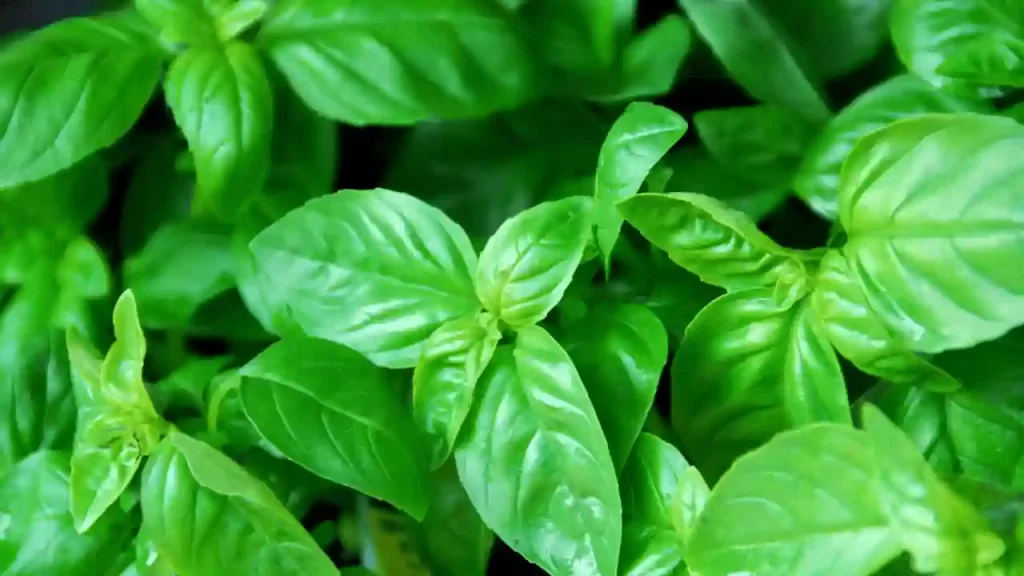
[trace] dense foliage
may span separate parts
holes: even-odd
[[[711,576],[1024,576],[1024,124],[1024,0],[679,0],[679,5],[631,0],[136,0],[0,41],[0,574],[44,576],[414,575]]]

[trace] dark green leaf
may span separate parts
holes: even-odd
[[[186,147],[176,137],[162,137],[149,145],[133,173],[122,208],[119,236],[122,250],[127,254],[134,254],[141,251],[153,234],[164,225],[173,221],[183,220],[188,217],[195,185],[195,175],[178,169],[175,162],[182,154]]]
[[[164,87],[166,98],[176,121],[188,141],[195,165],[197,180],[196,194],[193,203],[193,212],[203,214],[209,213],[225,221],[234,221],[263,186],[269,165],[271,130],[273,115],[271,86],[255,48],[240,42],[229,42],[223,46],[192,48],[177,57],[168,71]]]
[[[762,288],[727,294],[710,303],[690,324],[672,365],[672,421],[682,440],[687,453],[709,479],[717,479],[735,458],[759,446],[781,431],[823,421],[850,423],[851,419],[843,376],[834,351],[822,331],[807,299],[785,308],[777,304],[770,289]]]
[[[693,45],[692,33],[685,19],[676,14],[669,14],[631,39],[624,49],[617,77],[608,88],[587,94],[589,98],[604,101],[627,101],[647,97],[660,96],[669,92],[675,83],[677,74]]]
[[[731,169],[729,164],[724,164],[715,159],[705,147],[691,146],[670,152],[664,159],[661,166],[671,171],[670,177],[664,188],[665,191],[680,191],[693,192],[719,199],[731,207],[742,212],[755,221],[759,221],[779,207],[789,194],[789,186],[761,187],[746,179],[745,175]]]
[[[538,51],[552,67],[562,74],[585,74],[605,71],[614,63],[624,36],[631,27],[637,0],[612,0],[601,2],[592,2],[588,0],[563,0],[558,2],[525,2],[518,10],[519,17],[523,19],[531,34]]]
[[[92,576],[119,576],[131,558],[121,555],[122,550],[130,546],[138,525],[137,516],[126,514],[116,508],[105,515],[85,534],[77,534],[68,504],[69,482],[69,461],[65,452],[39,451],[26,458],[4,475],[0,484],[0,523],[4,527],[0,534],[0,572],[7,575],[30,576],[52,576],[62,574],[78,574],[85,566]]]
[[[375,190],[347,190],[311,201],[286,215],[257,236],[250,245],[256,257],[260,281],[272,282],[296,322],[308,335],[335,341],[361,352],[378,365],[394,368],[414,366],[429,335],[445,322],[479,310],[470,273],[476,268],[476,255],[464,231],[437,209],[405,194],[379,189]]]
[[[388,382],[385,373],[351,350],[331,342],[310,338],[284,339],[264,351],[241,370],[244,380],[241,391],[245,412],[263,437],[290,459],[319,475],[393,504],[416,518],[423,518],[427,504],[427,458],[409,412]]]
[[[668,109],[646,103],[634,103],[629,105],[610,130],[601,149],[598,161],[595,191],[594,216],[597,246],[603,255],[606,271],[610,265],[612,251],[619,236],[623,220],[616,208],[616,204],[637,194],[652,168],[685,133],[688,125],[682,117]]]
[[[111,145],[124,135],[135,122],[154,91],[160,74],[163,55],[151,40],[147,28],[131,14],[119,13],[94,19],[75,18],[64,20],[26,36],[0,50],[0,123],[4,128],[0,133],[0,189],[46,178]]]
[[[486,526],[473,506],[460,482],[454,464],[447,464],[432,475],[430,503],[423,521],[415,524],[411,527],[413,541],[424,564],[435,573],[450,576],[485,576],[495,534]]]
[[[351,124],[411,124],[425,119],[476,116],[514,107],[538,95],[533,58],[509,18],[498,6],[472,0],[411,0],[400,3],[381,3],[375,0],[358,0],[341,5],[327,0],[288,0],[277,2],[263,23],[259,41],[302,99],[322,115]]]
[[[805,56],[788,43],[764,11],[753,0],[679,0],[698,32],[733,78],[753,97],[766,103],[778,105],[814,120],[821,120],[830,116],[829,108],[816,87],[816,79],[807,73],[808,68],[803,61]]]
[[[500,346],[478,385],[477,399],[467,421],[468,426],[455,451],[459,476],[472,502],[487,525],[512,548],[553,575],[594,574],[608,576],[616,574],[621,534],[621,504],[612,460],[593,407],[569,357],[547,333],[537,326],[520,329],[514,346]]]
[[[837,193],[841,168],[854,145],[863,137],[897,120],[927,113],[982,111],[982,105],[976,101],[941,91],[917,77],[901,74],[864,92],[831,120],[807,150],[793,184],[794,190],[818,215],[833,221],[838,216]]]
[[[581,261],[591,233],[593,218],[591,198],[577,196],[556,201],[546,202],[522,212],[505,222],[488,241],[481,254],[475,277],[476,293],[485,308],[505,323],[516,328],[534,324],[542,320],[560,301]]]
[[[839,186],[840,221],[849,238],[843,250],[855,278],[864,289],[867,301],[897,342],[911,349],[928,353],[968,346],[998,337],[1024,321],[1024,278],[1013,265],[1024,246],[1021,204],[1015,182],[1024,175],[1024,166],[1015,160],[1024,141],[1024,126],[1003,117],[966,114],[924,116],[895,123],[860,140],[845,163]]]
[[[621,469],[630,453],[652,406],[660,377],[668,357],[667,333],[655,314],[641,306],[629,304],[608,304],[591,308],[583,320],[572,325],[562,340],[563,345],[576,367],[590,397],[607,441],[616,469]]]
[[[740,458],[716,485],[688,545],[687,560],[691,571],[702,574],[756,574],[760,576],[868,576],[898,555],[901,549],[895,529],[890,528],[885,506],[874,487],[880,474],[873,451],[863,432],[835,424],[817,424],[780,434],[763,446]]]
[[[429,438],[432,467],[437,468],[448,458],[473,401],[473,394],[477,381],[489,362],[501,337],[497,319],[489,313],[482,313],[478,316],[471,316],[450,321],[437,329],[427,341],[413,375],[413,411],[416,422]]]

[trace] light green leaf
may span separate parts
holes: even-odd
[[[891,19],[892,40],[897,52],[908,69],[937,86],[963,87],[965,81],[978,84],[1024,86],[1024,6],[1013,0],[896,0],[894,4]]]
[[[624,540],[618,573],[624,576],[674,576],[683,565],[684,540],[674,524],[675,500],[682,486],[681,481],[688,471],[694,470],[673,446],[649,434],[643,433],[638,438],[621,477]]]
[[[0,481],[0,559],[0,573],[13,576],[51,576],[61,574],[77,574],[86,566],[92,576],[118,576],[131,559],[120,552],[129,547],[138,527],[137,514],[128,515],[116,508],[104,516],[85,534],[76,533],[68,505],[69,481],[69,463],[66,453],[43,450],[30,455],[5,474]]]
[[[760,576],[869,576],[901,552],[896,532],[890,526],[885,506],[875,488],[880,474],[876,458],[864,433],[849,427],[825,423],[779,434],[763,446],[741,457],[716,485],[688,545],[687,560],[692,572],[702,574],[756,574]]]
[[[816,79],[807,73],[809,69],[801,60],[805,57],[788,44],[776,26],[753,0],[734,0],[727,2],[716,0],[678,0],[691,20],[697,31],[732,77],[753,97],[763,102],[784,107],[813,120],[821,120],[829,117],[830,111],[816,85]]]
[[[727,206],[720,201],[700,194],[684,193],[666,194],[640,194],[617,205],[625,219],[655,246],[665,251],[673,262],[696,274],[704,281],[730,291],[774,285],[781,280],[798,280],[806,275],[803,261],[796,252],[782,248],[758,229],[755,223],[742,213]]]
[[[231,0],[133,0],[134,8],[159,31],[162,38],[168,42],[192,45],[216,45],[220,40],[217,33],[216,18],[218,14],[223,12],[235,2]]]
[[[390,384],[384,371],[371,364],[354,351],[334,343],[312,338],[293,338],[279,341],[247,364],[240,372],[243,377],[241,396],[245,412],[262,436],[290,459],[318,475],[391,503],[416,518],[423,518],[427,504],[427,458],[409,412]]]
[[[1024,215],[1014,183],[1024,175],[1024,165],[1016,161],[1024,138],[1024,127],[1002,116],[962,115],[931,115],[898,122],[859,141],[844,166],[839,189],[840,221],[849,238],[843,252],[864,292],[868,303],[897,342],[912,350],[929,353],[968,346],[998,337],[1024,321],[1024,278],[1012,264],[1024,248]]]
[[[814,314],[809,301],[805,299],[789,307],[778,306],[770,289],[762,288],[728,294],[713,301],[690,324],[672,365],[672,421],[683,442],[684,449],[709,480],[717,479],[735,458],[757,447],[784,430],[824,421],[850,424],[851,420],[845,386],[839,363]]]
[[[258,41],[306,104],[324,116],[351,124],[411,124],[425,119],[480,116],[521,105],[538,94],[533,57],[509,17],[499,6],[473,0],[411,0],[398,3],[381,3],[376,0],[357,0],[340,4],[326,0],[287,0],[275,3],[262,24]]]
[[[797,168],[809,144],[817,132],[818,126],[793,112],[773,105],[754,106],[706,110],[694,114],[694,121],[698,134],[712,156],[720,163],[762,189],[789,188]]]
[[[794,190],[813,210],[826,219],[835,220],[838,214],[837,193],[841,168],[854,145],[863,137],[897,120],[928,113],[983,111],[983,105],[977,101],[939,90],[916,76],[902,75],[890,79],[864,92],[832,119],[807,150],[793,184]]]
[[[597,245],[602,254],[607,275],[610,264],[612,250],[619,236],[623,220],[616,208],[616,204],[637,194],[652,168],[685,133],[688,126],[683,118],[670,110],[650,103],[631,103],[609,131],[599,154],[594,197],[594,215]]]
[[[167,425],[157,414],[141,379],[146,346],[132,293],[127,290],[116,303],[113,314],[115,341],[103,359],[76,329],[70,329],[67,334],[67,345],[71,366],[74,395],[79,408],[78,423],[71,460],[70,493],[70,509],[75,521],[75,528],[81,533],[87,531],[121,495],[134,475],[142,460],[158,442]]]
[[[505,222],[488,241],[481,254],[475,277],[476,294],[486,309],[507,324],[515,328],[532,325],[542,320],[560,301],[583,257],[593,224],[591,199],[576,196],[556,201],[546,202],[522,212]]]
[[[193,213],[212,214],[224,221],[234,221],[263,186],[269,165],[271,130],[273,119],[272,90],[259,56],[254,47],[234,40],[222,46],[207,48],[191,48],[177,57],[171,65],[165,81],[164,92],[176,122],[188,141],[195,165],[198,184],[193,202]]]
[[[412,525],[411,536],[420,557],[426,566],[434,573],[450,576],[486,576],[494,534],[483,522],[461,484],[454,463],[448,463],[432,475],[430,485],[430,503],[423,521]]]
[[[911,555],[913,569],[918,572],[968,573],[994,561],[1004,552],[1005,546],[999,537],[991,532],[981,514],[942,482],[907,437],[875,406],[865,405],[862,414],[866,435],[870,442],[869,446],[875,451],[881,479],[880,495],[894,528],[894,534]]]
[[[582,574],[613,576],[617,569],[621,531],[621,507],[614,467],[600,425],[583,385],[566,352],[540,327],[521,328],[513,346],[500,346],[478,385],[477,398],[467,422],[468,426],[455,451],[460,480],[485,523],[513,549],[554,576]]]
[[[391,368],[415,366],[426,338],[445,322],[479,310],[470,272],[476,268],[476,256],[465,232],[440,211],[406,194],[381,189],[373,190],[347,190],[308,202],[261,232],[250,244],[256,258],[260,281],[272,282],[298,325],[308,335],[337,342],[357,350],[378,365]]]
[[[841,251],[829,251],[822,260],[811,298],[814,311],[833,346],[845,357],[866,373],[903,385],[920,387],[941,392],[948,392],[960,388],[962,384],[943,370],[894,340],[892,336],[869,306],[865,294],[850,268],[849,264]]]
[[[276,499],[271,491],[237,464],[210,446],[173,430],[150,458],[143,473],[142,492],[143,529],[159,554],[177,574],[221,574],[226,576],[300,574],[311,576],[337,575],[337,570],[301,525]],[[216,534],[218,546],[205,545],[204,535]]]
[[[693,35],[685,19],[677,14],[669,14],[631,39],[623,50],[616,80],[611,83],[611,87],[587,94],[587,98],[608,102],[628,101],[667,94],[675,83],[677,75],[693,45]]]
[[[0,50],[0,126],[5,127],[0,133],[0,190],[45,178],[69,167],[97,151],[112,145],[126,133],[139,117],[157,85],[163,56],[150,37],[148,30],[131,14],[120,13],[91,19],[79,18],[67,19],[25,36]]]
[[[654,313],[639,305],[611,303],[592,307],[584,319],[572,325],[561,342],[577,369],[590,397],[609,446],[612,458],[617,470],[622,469],[651,409],[660,378],[668,357],[668,344],[666,331]]]
[[[452,320],[438,328],[427,341],[413,375],[413,412],[417,425],[429,437],[432,468],[438,468],[448,458],[464,421],[470,410],[477,381],[489,362],[501,337],[497,319],[485,311],[479,315]]]
[[[155,231],[143,248],[124,262],[124,277],[126,286],[132,290],[142,309],[141,321],[148,328],[185,328],[202,304],[234,286],[234,260],[231,247],[231,235],[222,227],[193,220],[184,220],[165,224]]]

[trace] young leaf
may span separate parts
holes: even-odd
[[[258,41],[303,100],[321,115],[350,124],[411,124],[425,119],[477,116],[519,106],[538,94],[533,58],[507,14],[493,3],[470,0],[412,0],[399,3],[382,3],[375,0],[358,0],[340,4],[324,0],[288,0],[276,3],[263,21]]]
[[[877,456],[881,482],[880,495],[894,528],[894,534],[911,555],[914,570],[921,573],[937,572],[946,573],[972,572],[994,561],[1003,554],[1005,547],[1000,538],[991,532],[981,514],[943,483],[919,453],[916,448],[880,410],[867,404],[862,414],[866,435]]]
[[[287,457],[309,470],[334,482],[348,486],[392,504],[416,518],[423,518],[427,504],[427,458],[421,449],[421,442],[408,411],[388,381],[385,373],[351,350],[334,343],[313,338],[292,338],[277,342],[243,367],[241,397],[245,412],[262,436]]]
[[[430,484],[431,495],[427,513],[422,522],[416,523],[411,528],[411,535],[421,560],[435,573],[450,576],[485,576],[494,540],[494,533],[486,526],[473,506],[459,480],[454,463],[448,463],[433,474]]]
[[[561,299],[583,257],[593,224],[591,199],[576,196],[556,201],[546,202],[522,212],[504,223],[488,241],[481,254],[475,277],[476,294],[486,309],[508,325],[517,328],[531,325],[543,320]]]
[[[939,90],[916,76],[902,75],[890,79],[864,92],[832,119],[807,150],[793,184],[794,190],[813,210],[826,219],[835,220],[838,216],[837,193],[841,168],[854,145],[863,137],[897,120],[930,113],[982,111],[983,106],[977,101]]]
[[[150,37],[148,29],[132,14],[118,13],[92,19],[76,18],[64,20],[26,36],[0,49],[0,147],[0,190],[45,178],[67,168],[97,151],[112,145],[128,131],[138,118],[157,85],[163,56]]]
[[[795,52],[756,3],[750,0],[734,0],[727,2],[712,0],[678,0],[698,32],[733,78],[753,97],[763,102],[787,108],[812,120],[826,119],[830,113],[828,106],[801,62],[803,55]]]
[[[90,574],[112,576],[121,572],[131,560],[120,553],[130,546],[138,526],[137,514],[126,514],[116,507],[102,518],[85,534],[76,533],[68,503],[69,483],[69,463],[66,453],[43,450],[30,455],[4,474],[0,483],[0,516],[3,528],[0,538],[0,573],[15,575],[52,575],[80,573],[87,566]]]
[[[694,115],[694,123],[700,138],[714,158],[760,188],[789,188],[800,161],[817,131],[817,126],[791,111],[770,105],[705,110]]]
[[[696,471],[673,446],[647,433],[642,433],[638,438],[621,477],[621,485],[623,512],[623,544],[619,572],[624,576],[673,576],[683,565],[684,539],[676,530],[675,513],[677,495],[684,489],[683,478],[691,471]]]
[[[413,375],[413,412],[417,425],[429,436],[432,468],[438,468],[448,458],[464,421],[470,410],[477,381],[489,362],[501,337],[496,318],[487,312],[478,315],[453,320],[438,328],[427,341]]]
[[[868,576],[898,555],[901,550],[895,530],[890,527],[886,509],[876,490],[879,472],[875,457],[863,433],[846,426],[823,423],[780,434],[761,447],[741,457],[716,485],[687,547],[687,562],[692,572],[703,574],[732,574],[755,573],[759,576],[810,576],[827,573],[833,576]]]
[[[816,422],[827,421],[850,424],[851,420],[843,377],[836,355],[822,331],[807,299],[785,308],[777,304],[770,289],[753,289],[725,295],[712,302],[690,324],[672,365],[672,421],[683,442],[687,452],[709,479],[717,479],[735,458],[760,445],[779,432]]]
[[[1013,1],[992,2],[988,0],[899,0],[894,3],[891,19],[893,43],[902,61],[912,72],[938,86],[962,84],[961,79],[977,84],[1024,86],[1024,7]]]
[[[231,248],[231,236],[224,228],[192,220],[183,220],[166,224],[155,231],[141,251],[128,258],[124,264],[124,278],[126,286],[131,289],[143,311],[141,322],[148,328],[182,328],[188,325],[202,304],[234,286],[234,260]]]
[[[622,470],[652,406],[660,377],[668,357],[668,344],[666,331],[654,313],[639,305],[627,304],[609,304],[591,308],[583,320],[572,325],[561,342],[577,369],[590,397],[609,446],[612,458],[617,470]]]
[[[943,370],[894,340],[892,336],[869,306],[863,291],[841,251],[829,251],[822,260],[811,299],[815,314],[821,320],[823,328],[833,346],[845,357],[866,373],[903,385],[916,386],[940,392],[947,392],[960,388],[962,384]]]
[[[703,281],[732,291],[773,285],[782,278],[796,273],[805,275],[803,263],[795,253],[781,247],[758,229],[754,222],[743,214],[710,197],[689,193],[641,194],[619,204],[618,209],[625,219],[655,246],[665,251],[673,262],[700,276]]]
[[[569,357],[543,329],[535,326],[521,329],[513,346],[500,346],[478,385],[477,399],[467,421],[469,425],[455,450],[459,476],[472,502],[486,524],[513,549],[554,576],[570,576],[580,573],[613,576],[617,569],[621,531],[621,508],[615,469],[593,407]]]
[[[320,576],[337,575],[337,569],[300,524],[277,500],[270,490],[233,461],[208,445],[172,430],[147,462],[143,475],[142,492],[143,530],[167,565],[177,574],[221,574],[227,576],[269,573]],[[203,535],[217,535],[217,545],[209,546]]]
[[[1011,265],[1024,245],[1024,218],[1014,182],[1024,175],[1024,166],[1015,160],[1024,139],[1024,126],[1001,116],[964,115],[932,115],[898,122],[859,141],[844,166],[839,189],[840,221],[849,239],[843,251],[870,305],[897,342],[915,351],[930,353],[968,346],[998,337],[1024,321],[1024,277]]]
[[[476,256],[465,232],[438,210],[406,194],[380,189],[372,190],[347,190],[311,201],[297,208],[257,235],[250,245],[256,259],[260,281],[270,282],[291,311],[292,317],[306,334],[344,344],[367,356],[374,363],[388,368],[414,367],[427,337],[447,321],[476,312],[480,306],[474,294],[471,273],[476,267]]]
[[[616,208],[616,204],[637,194],[652,168],[685,133],[688,125],[682,117],[668,109],[651,104],[639,102],[630,104],[609,131],[599,154],[594,197],[594,216],[597,246],[602,253],[607,276],[610,264],[612,250],[619,236],[623,220]]]
[[[257,52],[249,45],[235,41],[223,46],[192,48],[177,57],[170,67],[165,82],[164,91],[175,120],[187,139],[194,159],[198,183],[192,211],[202,214],[210,213],[225,221],[234,221],[264,184],[269,163],[271,132],[273,117],[271,86]]]
[[[87,531],[121,495],[134,475],[142,460],[156,445],[166,426],[155,411],[142,380],[142,372],[146,345],[132,292],[126,291],[118,300],[114,308],[113,318],[115,341],[102,360],[89,343],[74,328],[67,332],[67,345],[72,371],[74,394],[79,408],[78,421],[71,461],[70,490],[70,509],[75,521],[75,528],[81,533]]]

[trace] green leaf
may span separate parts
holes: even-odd
[[[833,346],[845,357],[866,373],[903,385],[916,386],[941,392],[949,392],[960,387],[961,383],[943,370],[896,341],[869,306],[864,292],[841,251],[829,251],[822,260],[811,299],[814,311]]]
[[[827,421],[850,424],[851,419],[843,376],[833,349],[824,335],[807,298],[789,307],[778,306],[770,289],[762,288],[728,294],[710,303],[690,324],[672,365],[672,421],[682,440],[686,452],[710,480],[717,479],[735,458],[761,445],[779,432],[817,422]]]
[[[967,0],[899,0],[894,3],[891,19],[892,40],[897,52],[908,69],[937,86],[958,86],[964,84],[958,80],[979,84],[1024,86],[1024,7],[1013,1]]]
[[[71,461],[70,490],[70,509],[75,521],[75,528],[81,533],[87,531],[121,495],[134,475],[142,460],[158,442],[167,424],[156,413],[142,380],[142,373],[146,344],[138,318],[134,296],[127,290],[115,304],[113,316],[115,341],[103,359],[75,328],[67,332],[67,345],[71,366],[74,395],[78,405],[78,422]]]
[[[839,187],[840,221],[849,238],[843,250],[853,273],[864,290],[868,303],[897,342],[912,350],[929,353],[968,346],[998,337],[1024,321],[1024,278],[1012,265],[1024,246],[1021,207],[1014,182],[1024,173],[1017,154],[1024,140],[1024,127],[1002,116],[962,115],[931,115],[899,122],[861,139],[845,163]]]
[[[434,573],[450,576],[485,576],[494,540],[494,533],[486,526],[473,506],[459,480],[455,466],[449,463],[433,474],[430,484],[430,503],[423,521],[412,525],[411,536],[420,557],[428,568]]]
[[[794,175],[809,144],[816,134],[818,126],[790,111],[773,105],[758,105],[745,107],[705,110],[695,114],[694,121],[698,134],[712,156],[729,169],[737,172],[760,188],[789,188]]]
[[[808,4],[795,3],[784,0],[766,0],[758,3],[793,43],[801,48],[801,54],[811,69],[826,78],[835,78],[851,73],[871,61],[889,39],[888,20],[892,0],[819,0]]]
[[[832,119],[807,150],[793,184],[794,190],[813,210],[826,219],[835,220],[838,214],[837,193],[841,168],[854,145],[863,137],[895,121],[927,113],[982,111],[982,105],[976,101],[942,91],[915,76],[902,75],[890,79],[864,92]]]
[[[273,493],[236,463],[209,446],[173,430],[151,456],[143,473],[142,493],[143,529],[160,555],[177,574],[267,575],[272,574],[336,575],[338,571],[301,525],[276,499]],[[217,546],[206,545],[204,536],[216,534]]]
[[[411,0],[396,4],[383,4],[374,0],[357,0],[343,5],[324,0],[288,0],[276,3],[262,23],[259,42],[301,98],[319,114],[350,124],[411,124],[425,119],[479,116],[521,105],[538,93],[532,56],[509,18],[497,5],[471,0]]]
[[[5,474],[0,481],[0,559],[0,573],[23,576],[45,576],[80,573],[87,566],[89,574],[100,576],[119,576],[129,560],[121,555],[122,550],[130,546],[138,526],[137,516],[127,514],[116,508],[104,516],[85,534],[76,533],[68,506],[69,476],[68,456],[64,453],[43,450],[30,455]]]
[[[716,485],[687,547],[687,561],[692,572],[703,574],[730,574],[755,573],[759,576],[809,576],[826,573],[833,576],[866,576],[873,573],[901,552],[896,531],[890,527],[885,506],[875,488],[880,473],[875,456],[863,432],[844,426],[826,423],[813,425],[780,434],[763,446],[741,457]]]
[[[294,320],[306,334],[344,344],[367,356],[374,363],[388,368],[414,367],[427,338],[446,321],[477,312],[479,305],[473,291],[471,272],[476,266],[476,256],[465,232],[438,210],[406,194],[378,189],[374,190],[347,190],[311,201],[286,215],[261,233],[250,243],[263,281],[271,282],[291,311]]]
[[[914,570],[921,573],[937,572],[946,573],[972,572],[998,558],[1004,553],[1005,546],[999,537],[991,532],[981,514],[942,482],[907,437],[875,406],[865,405],[862,414],[866,435],[877,456],[881,482],[880,495],[894,528],[894,534],[911,555]]]
[[[598,421],[584,387],[567,354],[541,327],[521,328],[513,346],[500,346],[478,385],[477,399],[467,421],[468,425],[455,451],[459,475],[471,501],[487,525],[510,547],[554,576],[581,574],[616,575],[621,534],[621,505],[613,464]]]
[[[932,357],[932,362],[965,384],[966,388],[995,403],[1013,403],[1019,405],[1024,401],[1024,389],[1018,385],[1024,381],[1024,365],[1016,361],[1024,352],[1024,327],[1017,327],[999,338],[981,343],[970,348],[948,351]]]
[[[43,179],[69,167],[97,151],[112,145],[126,133],[139,117],[157,85],[163,56],[151,40],[147,29],[129,14],[115,14],[92,19],[76,18],[64,20],[26,36],[0,50],[0,126],[4,127],[0,132],[0,189]]]
[[[427,341],[413,375],[413,414],[418,426],[429,437],[432,468],[438,468],[448,458],[464,421],[472,405],[474,389],[479,378],[489,362],[501,337],[497,319],[485,311],[479,315],[452,320],[438,328]]]
[[[694,43],[691,30],[685,19],[677,14],[669,14],[631,39],[623,50],[619,72],[609,88],[586,94],[588,98],[608,102],[630,101],[646,97],[661,96],[670,92],[676,80],[677,75]]]
[[[961,476],[972,480],[1010,487],[1013,483],[1018,462],[1024,454],[1024,404],[1018,400],[995,404],[970,391],[963,391],[951,394],[939,394],[916,388],[883,383],[869,393],[868,400],[888,415],[903,431],[936,472],[945,477]]]
[[[665,251],[673,262],[698,275],[703,281],[732,291],[772,285],[785,278],[806,276],[803,261],[796,252],[782,248],[758,229],[755,223],[742,213],[727,206],[720,201],[703,195],[689,193],[649,194],[634,196],[617,205],[622,216],[656,247]]]
[[[184,220],[166,224],[157,229],[141,251],[131,256],[124,264],[125,285],[132,290],[142,309],[141,321],[148,328],[182,328],[187,326],[201,305],[234,286],[234,260],[231,247],[231,236],[222,227],[191,220]]]
[[[614,63],[624,36],[631,26],[637,0],[615,0],[594,3],[587,0],[566,0],[559,2],[525,2],[518,10],[518,16],[523,20],[533,39],[537,50],[558,73],[573,75],[599,72],[609,69]]]
[[[216,16],[234,3],[230,0],[133,0],[134,8],[156,28],[160,30],[161,37],[168,42],[192,45],[216,45],[219,41],[216,24]]]
[[[689,146],[670,152],[663,160],[660,166],[672,171],[664,190],[693,192],[716,198],[745,214],[754,221],[759,221],[777,209],[789,195],[789,185],[768,187],[759,186],[747,179],[741,174],[715,159],[704,146]]]
[[[695,316],[710,302],[724,293],[720,288],[703,282],[695,275],[671,262],[662,252],[653,253],[651,265],[655,273],[654,285],[644,304],[656,314],[668,331],[675,347],[682,338],[686,329]]]
[[[631,103],[609,131],[599,154],[594,199],[594,215],[597,245],[603,256],[607,276],[610,264],[612,250],[619,236],[623,220],[616,208],[616,204],[637,194],[652,168],[685,133],[688,126],[683,118],[670,110],[650,103]]]
[[[122,209],[119,233],[120,245],[125,254],[132,255],[142,250],[154,233],[164,225],[188,218],[195,185],[195,175],[179,170],[176,166],[176,161],[184,153],[185,147],[176,134],[162,137],[151,143],[133,171]]]
[[[683,565],[684,540],[676,530],[674,513],[677,495],[684,488],[683,479],[692,468],[673,446],[649,434],[643,433],[638,438],[621,477],[621,485],[623,512],[623,550],[618,573],[624,576],[673,576]]]
[[[829,117],[830,111],[816,85],[816,79],[808,74],[808,68],[803,61],[804,56],[787,43],[775,24],[753,0],[736,0],[725,2],[714,0],[678,0],[690,18],[697,31],[732,77],[753,97],[763,102],[787,108],[812,120],[821,120]]]
[[[481,254],[475,276],[476,294],[486,309],[508,325],[516,328],[532,325],[542,320],[560,301],[583,257],[593,223],[591,199],[585,197],[577,196],[544,203],[524,211],[503,223],[488,241]]]
[[[386,374],[353,351],[337,344],[313,338],[284,339],[273,345],[243,367],[242,401],[246,414],[263,437],[290,459],[318,475],[388,502],[417,518],[423,518],[427,505],[427,457],[420,448],[421,442],[407,409],[389,383]],[[339,383],[339,376],[348,380]]]
[[[203,215],[209,213],[225,221],[234,220],[263,186],[269,165],[271,130],[273,119],[272,90],[258,53],[249,45],[236,41],[212,48],[191,48],[176,58],[168,71],[164,87],[167,102],[178,125],[188,141],[195,165],[198,183],[192,211]]]
[[[612,303],[591,308],[584,319],[570,327],[562,343],[577,369],[590,397],[609,446],[612,458],[617,470],[622,469],[651,409],[660,378],[668,356],[668,343],[666,331],[654,313],[639,305]]]
[[[157,407],[162,411],[171,408],[189,410],[196,414],[202,414],[205,410],[205,398],[207,389],[211,382],[226,366],[230,360],[226,355],[217,357],[197,357],[190,360],[165,378],[153,385],[153,391]]]

